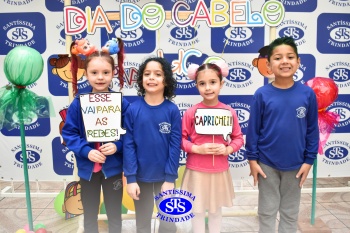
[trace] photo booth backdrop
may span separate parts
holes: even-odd
[[[69,105],[68,84],[63,72],[66,57],[62,55],[67,53],[63,14],[64,0],[5,0],[0,2],[0,88],[8,84],[3,69],[3,64],[6,54],[16,46],[29,46],[41,53],[45,64],[43,74],[38,81],[27,87],[39,95],[48,97],[53,103],[55,116],[35,120],[25,127],[29,176],[31,181],[62,180],[73,180],[73,164],[74,154],[62,144],[60,129],[64,120],[66,110]],[[212,28],[203,21],[199,21],[196,27],[179,28],[170,20],[166,20],[160,29],[152,31],[143,27],[129,32],[120,30],[120,20],[109,19],[113,31],[110,35],[105,29],[97,29],[93,35],[83,32],[72,36],[73,40],[86,37],[100,49],[109,38],[120,37],[125,41],[126,60],[124,64],[126,72],[123,93],[130,102],[134,101],[137,97],[135,86],[135,73],[145,57],[161,54],[170,61],[180,61],[188,51],[199,51],[200,56],[191,56],[187,62],[201,64],[209,55],[224,58],[228,64],[230,72],[221,91],[220,100],[234,108],[237,112],[242,130],[245,135],[248,124],[251,98],[257,88],[268,83],[268,79],[264,78],[252,64],[253,59],[259,56],[259,49],[270,43],[270,27],[229,27]],[[282,0],[286,12],[284,19],[276,28],[276,37],[291,36],[296,40],[301,59],[301,65],[294,77],[295,81],[304,83],[316,76],[332,78],[339,88],[339,97],[326,109],[340,115],[340,121],[326,143],[323,155],[318,155],[318,177],[327,177],[350,176],[350,18],[350,0]],[[0,133],[0,180],[23,180],[23,168],[19,128],[9,131],[2,129]],[[202,101],[193,81],[187,79],[185,74],[179,72],[174,75],[178,81],[175,102],[182,114],[191,106]],[[126,2],[141,7],[151,1],[137,0],[130,1],[114,0],[72,0],[72,5],[84,10],[87,5],[93,10],[100,5],[105,12],[119,12],[121,3]],[[229,156],[230,169],[234,180],[249,179],[249,165],[242,147],[239,151]],[[82,77],[78,83],[78,91],[86,91],[90,88],[86,78]],[[260,11],[264,0],[251,0],[252,11]],[[163,6],[169,12],[176,1],[162,1],[153,1]],[[187,1],[193,12],[198,1]],[[186,154],[182,151],[180,161],[181,165],[185,164]],[[118,91],[118,82],[116,77],[113,81],[113,90]],[[209,7],[211,1],[205,0],[205,4]]]

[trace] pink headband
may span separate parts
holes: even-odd
[[[217,65],[220,69],[221,70],[221,74],[223,77],[227,77],[228,75],[228,70],[229,72],[228,66],[225,61],[221,60],[218,60],[212,63],[213,64]],[[200,66],[196,64],[191,64],[188,68],[188,73],[187,71],[188,76],[191,80],[195,80],[196,79],[197,71]]]

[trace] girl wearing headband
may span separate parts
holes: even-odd
[[[221,210],[222,206],[229,207],[233,206],[234,191],[227,156],[239,150],[243,144],[243,135],[240,128],[235,110],[229,106],[219,101],[218,97],[224,82],[223,77],[228,76],[228,68],[226,63],[222,61],[215,63],[206,63],[200,66],[193,64],[188,68],[188,75],[190,79],[195,80],[199,93],[204,98],[201,102],[193,106],[186,111],[182,119],[182,148],[187,154],[186,168],[181,189],[191,192],[196,198],[193,204],[193,212],[195,216],[192,220],[193,233],[205,233],[205,216],[207,210],[208,212],[208,224],[210,233],[219,233],[221,228],[221,223],[222,215]],[[199,134],[196,130],[196,125],[200,116],[198,116],[199,109],[204,110],[209,114],[217,111],[217,109],[224,109],[230,119],[229,128],[232,124],[232,129],[227,141],[220,135],[210,135],[210,131],[204,134]]]

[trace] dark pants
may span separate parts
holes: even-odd
[[[163,182],[149,183],[137,182],[140,188],[140,197],[139,195],[140,200],[134,200],[136,215],[136,223],[137,233],[151,233],[151,225],[152,215],[154,207],[154,195],[159,193],[161,189]],[[159,233],[175,233],[177,229],[174,222],[168,222],[160,220]]]
[[[93,174],[90,181],[80,179],[81,189],[81,198],[83,206],[84,212],[84,233],[98,233],[98,224],[97,219],[99,211],[100,200],[101,186],[102,186],[104,201],[106,212],[108,219],[108,227],[110,233],[120,233],[122,225],[121,222],[121,210],[123,190],[122,179],[122,174],[117,175],[107,179],[106,180],[101,170],[100,172],[94,173]]]

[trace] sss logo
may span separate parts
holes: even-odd
[[[229,81],[236,82],[243,82],[248,80],[249,78],[250,80],[251,75],[250,71],[246,69],[242,68],[234,68],[230,70],[229,75],[229,76],[225,78]]]
[[[334,81],[339,82],[349,81],[349,76],[350,70],[345,68],[336,68],[338,69],[331,70],[330,74],[329,72],[329,77],[331,77]]]
[[[343,159],[348,156],[349,153],[347,149],[343,147],[339,146],[329,147],[325,152],[325,156],[330,159],[334,160],[338,160]]]
[[[340,42],[348,42],[350,39],[350,28],[348,27],[337,27],[330,31],[330,37],[334,40]]]
[[[350,110],[346,108],[340,107],[335,107],[334,109],[333,107],[331,111],[339,115],[340,121],[339,119],[340,124],[345,121],[349,119],[350,119]]]
[[[243,41],[248,39],[253,36],[251,35],[253,34],[251,30],[249,28],[235,27],[231,29],[230,26],[225,32],[226,37],[230,39],[230,40],[239,41]]]
[[[229,162],[241,162],[245,160],[246,160],[246,158],[245,151],[241,149],[239,150],[238,151],[234,153],[229,155],[228,158]]]
[[[198,33],[196,29],[191,27],[185,27],[183,28],[175,27],[170,31],[170,35],[175,39],[182,40],[188,40],[192,39],[197,36]]]
[[[29,150],[28,150],[26,151],[27,163],[30,164],[34,163],[40,160],[40,156],[37,152]],[[23,158],[22,151],[20,151],[15,154],[15,156],[16,160],[22,163],[23,163]]]
[[[282,37],[286,37],[284,36],[291,37],[295,40],[298,40],[304,37],[304,31],[301,29],[297,27],[290,26],[285,28],[284,28],[279,31],[279,36]]]
[[[172,198],[167,198],[161,201],[159,205],[159,209],[165,214],[170,215],[174,215],[176,216],[183,215],[191,211],[192,207],[192,203],[188,200],[184,198],[178,197],[170,197]]]

